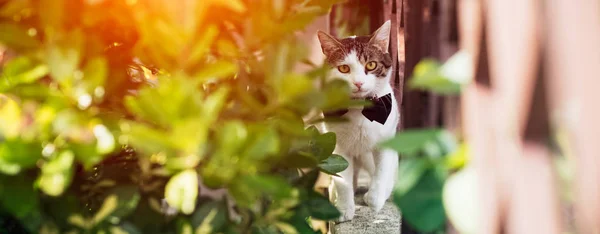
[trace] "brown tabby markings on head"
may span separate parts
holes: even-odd
[[[379,63],[376,69],[372,71],[366,71],[375,75],[380,78],[385,77],[392,64],[391,54],[385,53],[380,49],[369,42],[371,36],[359,36],[361,37],[349,38],[345,38],[338,41],[340,45],[328,51],[324,51],[327,63],[332,66],[338,66],[351,51],[355,51],[356,54],[360,62],[364,65],[371,61]]]

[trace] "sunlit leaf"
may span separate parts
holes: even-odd
[[[469,148],[467,144],[463,142],[457,150],[449,154],[446,158],[446,166],[451,169],[459,169],[465,166],[469,160],[470,156]]]
[[[208,233],[213,233],[221,228],[226,224],[227,220],[227,208],[225,202],[214,201],[209,202],[200,203],[202,204],[199,209],[194,212],[190,218],[192,226],[197,227],[196,233],[208,231]]]
[[[467,84],[472,80],[473,67],[470,56],[469,54],[463,51],[459,51],[446,61],[443,65],[432,59],[425,59],[419,62],[415,67],[414,73],[410,80],[409,84],[411,88],[425,89],[440,94],[456,94],[460,92],[462,87]]]
[[[114,137],[110,131],[103,125],[99,124],[95,126],[94,125],[93,132],[97,140],[97,144],[96,149],[99,154],[105,154],[109,153],[113,151],[115,147],[115,141]]]
[[[51,196],[57,196],[61,195],[70,184],[72,180],[73,170],[73,165],[75,157],[72,151],[63,151],[57,155],[57,157],[46,163],[42,168],[42,172],[39,179],[39,184],[40,190],[47,194]]]
[[[196,42],[190,54],[188,63],[193,64],[201,60],[206,54],[209,50],[211,45],[212,44],[219,33],[219,32],[218,28],[214,25],[209,25],[203,32],[201,35],[201,39],[197,41]]]
[[[196,234],[210,234],[214,232],[211,223],[214,219],[217,214],[218,211],[216,210],[211,210],[208,214],[203,220],[201,224],[196,228],[195,233]]]
[[[177,227],[176,232],[177,230],[177,234],[194,234],[194,230],[189,221],[183,218],[179,218],[176,222]]]
[[[187,170],[179,173],[171,178],[167,184],[165,190],[165,198],[168,204],[173,207],[185,214],[191,214],[194,210],[196,205],[196,201],[198,194],[198,176],[195,170]]]
[[[237,71],[237,67],[234,63],[226,61],[221,60],[214,63],[208,64],[195,75],[201,80],[212,80],[220,78],[225,78],[232,75]]]
[[[93,93],[97,88],[102,88],[108,75],[108,65],[106,59],[102,57],[96,57],[89,60],[83,69],[83,76],[86,82],[87,90],[89,93]]]
[[[8,89],[20,84],[26,84],[34,82],[48,74],[49,72],[48,66],[44,64],[39,64],[31,58],[27,57],[19,57],[8,61],[5,65],[0,76],[0,90]]]
[[[103,221],[113,212],[117,209],[118,203],[118,199],[117,195],[113,194],[111,194],[105,198],[103,203],[99,210],[97,211],[93,217],[93,221],[96,225],[97,224]]]
[[[473,74],[474,70],[470,54],[463,50],[459,50],[446,61],[442,66],[440,71],[442,75],[451,81],[456,83],[462,85],[468,84],[473,78]]]
[[[0,135],[6,138],[14,138],[18,136],[22,121],[21,116],[21,110],[18,103],[10,97],[4,95],[0,95]]]
[[[312,89],[313,84],[311,80],[304,76],[291,74],[286,76],[281,79],[280,84],[277,88],[279,89],[280,100],[281,102],[290,101]]]
[[[478,221],[471,217],[480,217],[478,214],[478,204],[482,204],[477,199],[479,192],[477,186],[478,180],[477,175],[472,167],[467,167],[448,177],[443,189],[443,202],[445,210],[449,220],[460,233],[469,234],[473,234],[477,233]]]
[[[67,82],[68,79],[72,78],[79,65],[81,57],[80,53],[79,48],[72,46],[77,45],[76,43],[69,46],[56,44],[48,46],[46,61],[49,67],[50,74],[56,81],[61,82]]]

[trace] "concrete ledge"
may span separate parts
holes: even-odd
[[[334,234],[392,234],[401,232],[401,216],[398,209],[391,200],[388,200],[382,209],[376,214],[364,203],[363,196],[367,190],[366,184],[367,186],[368,177],[363,173],[359,174],[358,188],[355,196],[356,210],[354,219],[352,221],[341,223],[330,222],[329,229],[329,233]]]

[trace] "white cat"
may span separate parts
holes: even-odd
[[[356,187],[358,170],[363,169],[370,175],[371,179],[368,192],[364,196],[365,202],[376,212],[382,208],[385,202],[389,198],[396,180],[399,156],[395,151],[376,149],[376,144],[395,135],[400,116],[393,90],[390,84],[390,80],[392,72],[392,60],[388,50],[390,31],[390,21],[386,21],[372,36],[351,37],[342,39],[337,39],[319,30],[318,36],[326,61],[331,67],[329,74],[330,79],[340,78],[346,80],[352,88],[352,98],[363,99],[374,99],[376,104],[372,107],[354,108],[335,113],[324,113],[341,115],[350,121],[341,123],[326,123],[323,130],[336,133],[337,137],[336,147],[334,153],[341,155],[349,162],[349,167],[338,175],[342,177],[333,177],[332,192],[337,207],[343,215],[337,220],[341,222],[350,220],[354,217],[355,211],[354,192]]]

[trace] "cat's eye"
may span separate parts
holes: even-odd
[[[369,62],[365,65],[365,67],[367,71],[371,71],[373,70],[377,67],[377,63],[373,61]]]
[[[350,71],[350,67],[347,65],[341,65],[336,68],[342,73],[349,73]]]

